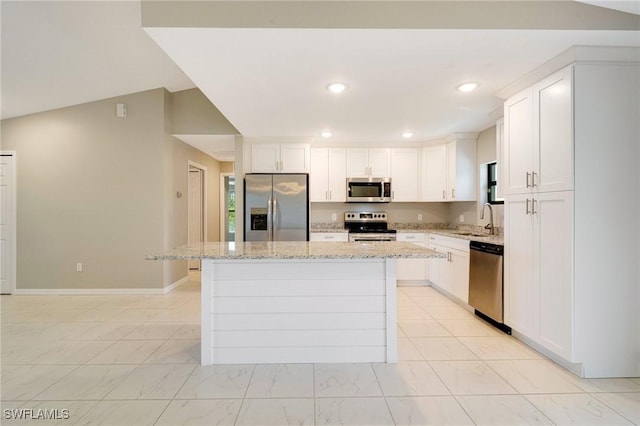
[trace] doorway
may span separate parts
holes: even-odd
[[[221,208],[221,226],[220,233],[221,241],[226,241],[231,242],[235,241],[235,227],[236,223],[235,218],[235,198],[236,194],[235,187],[235,176],[231,173],[221,173],[221,192],[220,190],[221,198],[220,202]]]
[[[206,242],[206,168],[193,162],[189,161],[188,168],[188,216],[187,220],[188,224],[188,244],[191,245]],[[200,270],[201,265],[200,260],[188,260],[188,270]]]
[[[11,294],[15,291],[16,281],[16,172],[16,154],[12,151],[4,151],[0,153],[0,294]]]

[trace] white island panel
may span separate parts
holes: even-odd
[[[202,284],[202,364],[282,363],[349,362],[395,362],[397,358],[396,329],[396,296],[395,259],[368,259],[258,260],[203,259]]]

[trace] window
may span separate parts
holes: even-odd
[[[497,167],[497,162],[487,163],[487,184],[488,202],[491,204],[504,204],[504,199],[498,198],[497,191],[498,172]]]

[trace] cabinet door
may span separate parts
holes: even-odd
[[[289,173],[309,173],[310,151],[310,144],[287,143],[287,144],[280,144],[280,159],[281,163],[280,172]]]
[[[573,191],[568,191],[536,194],[533,209],[534,231],[537,237],[534,241],[534,264],[536,272],[535,283],[539,290],[539,336],[536,340],[550,350],[568,360],[572,360],[573,299]]]
[[[342,148],[330,148],[328,151],[328,180],[329,200],[336,202],[346,202],[346,150]]]
[[[476,200],[477,187],[476,186],[476,168],[477,170],[476,147],[477,143],[476,139],[461,139],[446,144],[447,156],[447,187],[446,196],[448,201],[472,201]]]
[[[446,145],[437,145],[423,148],[423,174],[422,199],[425,201],[446,201],[447,159]]]
[[[277,144],[252,144],[251,149],[251,171],[255,173],[275,173],[279,171],[280,151],[280,146]]]
[[[539,192],[561,191],[573,189],[573,124],[572,67],[568,67],[542,81],[534,86],[535,104],[535,111],[534,122],[539,123],[534,128],[536,150],[533,157],[535,174],[533,178],[534,189]]]
[[[530,337],[534,335],[534,319],[538,306],[537,298],[533,288],[534,284],[533,241],[534,237],[533,230],[533,219],[531,214],[531,195],[527,194],[506,197],[504,207],[505,244],[504,261],[504,322],[515,330]]]
[[[329,150],[326,148],[315,148],[311,150],[310,166],[309,185],[309,191],[310,201],[317,202],[328,201],[329,192],[328,183],[330,178],[329,171]]]
[[[390,162],[390,149],[386,148],[372,148],[368,150],[368,159],[369,171],[371,176],[380,177],[388,177],[391,175]]]
[[[504,118],[499,118],[496,123],[496,158],[497,166],[496,175],[497,181],[496,194],[496,198],[501,199],[504,197],[503,169],[504,165]]]
[[[530,193],[531,174],[533,170],[534,144],[533,125],[533,113],[532,90],[528,89],[512,97],[505,102],[504,111],[504,157],[503,178],[505,195]]]
[[[465,303],[468,303],[469,275],[469,265],[470,255],[471,254],[455,250],[456,251],[450,251],[451,266],[452,272],[452,285],[453,295]]]
[[[368,154],[368,150],[365,148],[348,148],[347,151],[347,177],[365,177],[369,176]]]
[[[391,167],[392,189],[392,197],[393,201],[418,201],[418,148],[400,148],[391,150]]]

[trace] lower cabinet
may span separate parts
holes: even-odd
[[[505,268],[504,272],[505,302],[505,324],[568,361],[574,361],[574,350],[572,345],[573,323],[573,191],[563,191],[509,196],[505,201],[505,228],[509,230],[505,235]]]
[[[428,274],[428,280],[435,286],[465,303],[468,303],[469,271],[469,261],[470,257],[469,246],[469,241],[461,239],[447,237],[433,234],[429,234],[427,243],[427,247],[445,255],[445,258],[429,258],[427,262]]]
[[[310,241],[315,241],[336,242],[348,242],[348,233],[344,232],[310,232]]]
[[[418,281],[422,281],[426,279],[426,259],[397,259],[397,280]],[[403,233],[396,233],[396,241],[410,242],[422,247],[427,247],[426,240],[426,234],[421,232],[411,233]]]

